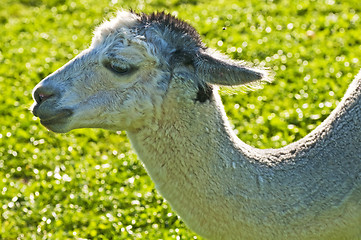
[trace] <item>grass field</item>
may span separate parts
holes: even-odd
[[[260,148],[281,147],[304,136],[315,128],[334,109],[361,65],[361,5],[358,0],[312,0],[294,1],[278,0],[250,1],[222,0],[218,1],[174,0],[167,1],[137,0],[130,1],[114,0],[1,0],[0,9],[0,239],[200,239],[186,227],[157,192],[131,147],[124,132],[113,132],[101,130],[75,130],[66,134],[55,134],[46,130],[28,110],[32,103],[31,92],[36,83],[71,59],[90,44],[93,29],[105,19],[113,16],[118,8],[122,8],[148,12],[165,10],[191,23],[200,33],[208,46],[228,54],[233,58],[245,60],[272,68],[275,73],[275,81],[258,91],[238,92],[234,89],[222,89],[222,97],[229,117],[240,138],[247,143]]]

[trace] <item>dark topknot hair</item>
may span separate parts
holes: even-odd
[[[194,27],[189,24],[188,23],[177,18],[168,13],[162,12],[156,12],[149,14],[142,13],[138,13],[131,11],[139,16],[140,16],[142,28],[149,28],[154,27],[160,30],[168,39],[164,40],[170,40],[174,46],[178,47],[182,45],[188,45],[188,47],[204,48],[204,45],[199,34]]]

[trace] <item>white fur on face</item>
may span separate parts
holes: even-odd
[[[39,85],[52,85],[63,93],[56,103],[59,108],[72,110],[73,114],[69,119],[66,125],[48,126],[50,130],[63,132],[78,128],[91,127],[118,130],[126,130],[143,127],[145,121],[151,121],[161,98],[167,87],[159,87],[165,83],[164,79],[169,79],[169,73],[160,69],[159,59],[154,54],[154,48],[144,41],[144,37],[137,35],[129,28],[137,23],[137,15],[121,11],[117,18],[103,24],[96,30],[91,47],[82,53],[52,75],[42,81]]]
[[[139,18],[140,17],[135,14],[129,12],[123,11],[119,11],[116,18],[114,18],[108,21],[103,22],[103,24],[96,28],[94,32],[94,36],[92,40],[92,46],[99,44],[99,42],[103,41],[104,39],[105,38],[115,33],[116,32],[131,28],[132,27],[139,22]]]

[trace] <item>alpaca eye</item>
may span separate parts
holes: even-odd
[[[130,70],[130,68],[129,67],[114,65],[116,64],[110,64],[111,70],[119,74],[125,74],[129,72]]]
[[[131,72],[132,68],[128,66],[115,64],[116,63],[106,62],[105,61],[104,66],[113,72],[117,74],[123,75],[128,73]]]

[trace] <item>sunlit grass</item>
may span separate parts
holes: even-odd
[[[157,192],[141,164],[132,150],[125,134],[100,130],[78,130],[65,134],[56,134],[46,131],[27,109],[32,105],[31,92],[36,83],[71,59],[90,44],[93,29],[105,18],[113,16],[118,8],[122,8],[148,12],[165,10],[191,23],[201,34],[206,44],[232,57],[268,67],[275,72],[275,82],[266,85],[260,90],[239,93],[231,89],[232,94],[223,94],[226,111],[240,138],[247,143],[260,148],[281,147],[306,135],[328,116],[338,103],[350,82],[360,67],[361,43],[360,5],[358,1],[284,1],[191,1],[135,1],[55,0],[2,0],[0,4],[0,210],[0,239],[191,239],[196,237],[181,221]]]

